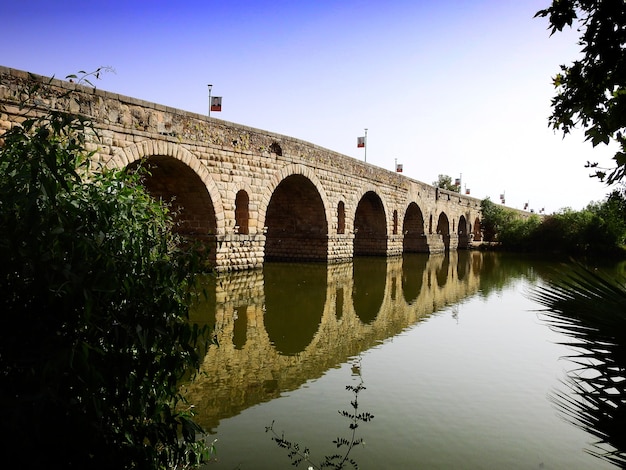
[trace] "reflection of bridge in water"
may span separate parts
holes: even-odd
[[[221,419],[229,418],[254,405],[279,396],[282,391],[297,389],[308,380],[320,377],[325,371],[346,362],[352,357],[394,336],[447,305],[456,303],[478,291],[480,271],[484,254],[475,250],[445,253],[408,255],[402,258],[356,258],[353,262],[342,264],[266,264],[263,269],[221,275],[212,281],[209,300],[194,311],[191,320],[215,325],[219,346],[212,345],[205,356],[198,379],[188,389],[186,394],[199,412],[200,423],[208,429],[214,429]]]

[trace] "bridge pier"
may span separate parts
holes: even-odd
[[[328,236],[328,263],[334,263],[351,261],[353,257],[353,250],[354,234],[337,234]]]
[[[218,271],[235,271],[253,269],[262,267],[264,260],[266,236],[261,234],[250,235],[244,234],[228,234],[217,237],[215,260],[215,269]]]
[[[387,256],[394,257],[403,255],[404,250],[404,237],[401,235],[390,235],[388,238]]]

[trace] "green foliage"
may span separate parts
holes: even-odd
[[[489,198],[487,198],[481,201],[481,228],[483,232],[485,240],[491,242],[496,241],[497,237],[505,226],[507,226],[514,217],[513,212],[492,202]]]
[[[591,244],[595,246],[622,246],[626,244],[626,199],[624,191],[614,190],[606,199],[603,203],[589,205],[588,210],[592,212],[594,217],[593,223],[596,228],[590,235]]]
[[[156,469],[192,467],[206,457],[210,449],[196,437],[201,433],[178,390],[178,380],[200,365],[195,346],[203,337],[200,330],[187,322],[193,275],[199,268],[198,258],[191,251],[183,251],[172,233],[172,222],[167,208],[153,200],[140,185],[140,174],[129,174],[123,171],[92,171],[84,143],[85,133],[94,131],[83,118],[52,111],[41,117],[28,119],[4,133],[0,153],[0,310],[3,316],[0,331],[0,427],[5,459],[23,468],[54,467],[96,469],[135,468]]]
[[[603,202],[591,204],[581,212],[566,208],[550,216],[542,217],[533,214],[523,219],[512,210],[499,206],[486,199],[481,202],[482,217],[481,224],[486,241],[498,241],[504,249],[512,251],[546,251],[572,254],[595,253],[613,253],[620,249],[626,241],[626,199],[623,192],[615,191]]]
[[[620,468],[626,468],[626,436],[623,431],[626,414],[626,315],[626,279],[578,266],[575,270],[553,277],[543,286],[536,287],[529,296],[547,308],[542,312],[552,328],[570,338],[564,344],[578,351],[569,358],[580,367],[569,373],[566,383],[572,393],[555,392],[551,399],[566,419],[597,438],[591,454],[608,461]]]
[[[301,447],[300,444],[290,441],[285,438],[284,433],[279,436],[274,429],[274,422],[269,426],[266,427],[266,432],[272,433],[272,438],[280,448],[287,450],[287,455],[291,461],[293,466],[298,466],[304,462],[309,465],[308,469],[319,469],[328,468],[337,470],[349,467],[358,470],[359,467],[356,461],[350,457],[350,453],[356,446],[365,445],[363,438],[356,438],[356,431],[362,421],[363,423],[371,421],[375,416],[368,412],[359,412],[358,394],[366,388],[361,381],[357,386],[346,385],[346,389],[352,392],[355,398],[351,401],[352,411],[340,410],[339,414],[350,421],[349,427],[350,433],[350,438],[338,437],[331,442],[336,445],[337,449],[344,448],[343,454],[339,453],[325,456],[323,461],[318,465],[311,460],[310,450],[306,447]],[[353,369],[360,370],[360,365],[354,365]]]
[[[568,65],[561,65],[561,72],[553,79],[557,94],[552,100],[553,112],[549,120],[554,129],[561,129],[565,135],[578,125],[585,129],[586,138],[594,147],[600,143],[607,144],[612,141],[619,145],[619,150],[614,154],[615,167],[610,169],[599,169],[597,163],[588,163],[590,167],[597,168],[595,176],[610,183],[623,179],[626,173],[626,7],[623,1],[571,0],[553,0],[551,7],[538,11],[535,16],[548,17],[552,34],[576,23],[580,34],[581,58]]]
[[[517,217],[510,217],[502,226],[498,236],[499,241],[510,250],[517,251],[533,251],[538,245],[537,232],[541,225],[541,219],[536,215],[532,215],[524,219]]]
[[[440,174],[437,181],[436,181],[431,184],[437,188],[444,189],[450,191],[456,192],[460,192],[460,186],[453,183],[451,177],[447,175]]]

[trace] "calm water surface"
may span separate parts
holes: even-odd
[[[398,259],[357,259],[352,263],[337,265],[307,264],[266,264],[263,270],[223,275],[205,282],[210,298],[196,309],[193,320],[214,325],[219,345],[208,348],[200,377],[185,390],[199,412],[199,422],[217,438],[217,460],[205,468],[244,469],[293,468],[284,450],[278,447],[264,428],[274,423],[274,429],[286,438],[309,448],[315,463],[337,452],[333,439],[350,436],[349,421],[337,411],[351,411],[352,394],[344,387],[361,383],[367,388],[359,394],[359,410],[372,413],[376,418],[359,426],[358,435],[367,443],[351,453],[361,469],[599,469],[616,467],[585,452],[594,440],[592,436],[564,420],[548,398],[557,390],[568,391],[561,382],[575,366],[566,358],[573,351],[557,343],[566,339],[548,328],[536,305],[525,294],[557,264],[490,253],[466,252],[447,255],[413,255]]]

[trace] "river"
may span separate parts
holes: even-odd
[[[193,309],[192,320],[215,328],[216,343],[208,348],[198,377],[183,390],[198,412],[197,419],[215,441],[217,456],[206,468],[243,469],[294,468],[285,449],[279,447],[266,428],[272,426],[277,435],[310,450],[311,461],[319,465],[327,455],[342,454],[333,442],[336,438],[351,439],[350,420],[338,411],[353,412],[354,393],[345,386],[365,386],[358,394],[358,412],[374,415],[373,420],[358,423],[356,437],[365,441],[349,453],[361,469],[593,469],[616,468],[609,463],[588,453],[593,447],[594,437],[566,420],[552,401],[556,393],[571,393],[563,381],[576,366],[567,358],[573,351],[562,344],[567,338],[551,329],[540,312],[543,307],[529,299],[528,292],[552,272],[567,269],[552,260],[474,251],[441,255],[408,255],[401,258],[357,258],[351,263],[334,265],[314,264],[266,263],[262,270],[207,276],[204,286],[208,296]]]

